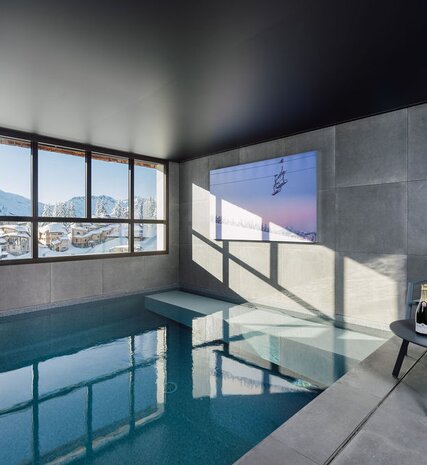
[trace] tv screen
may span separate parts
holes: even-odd
[[[307,152],[294,155],[234,166],[210,171],[210,191],[212,196],[211,227],[215,239],[222,240],[272,241],[281,242],[317,242],[317,152]]]

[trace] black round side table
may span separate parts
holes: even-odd
[[[398,337],[402,339],[402,342],[394,368],[392,373],[394,377],[398,377],[405,355],[407,355],[407,350],[409,343],[411,343],[427,348],[427,335],[420,335],[415,332],[415,323],[414,319],[405,319],[403,320],[398,320],[391,323],[390,326],[391,331]]]

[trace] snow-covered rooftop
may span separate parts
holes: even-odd
[[[14,232],[6,235],[6,237],[17,237],[21,238],[28,239],[30,238],[29,234],[26,232]]]
[[[55,233],[66,234],[67,232],[63,224],[59,223],[49,223],[44,226],[40,228],[40,232],[46,233],[45,232]]]
[[[27,230],[26,227],[21,225],[15,224],[2,224],[4,225],[0,225],[0,229],[11,229],[16,231],[25,232],[26,234]]]

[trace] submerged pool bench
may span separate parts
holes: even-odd
[[[290,315],[285,311],[247,303],[243,304],[236,304],[221,300],[181,291],[168,291],[146,296],[145,301],[146,309],[178,322],[192,329],[194,344],[204,344],[220,340],[228,343],[230,352],[237,356],[248,357],[276,366],[282,373],[304,379],[320,387],[327,387],[384,343],[384,338],[336,327],[332,322],[315,317]]]

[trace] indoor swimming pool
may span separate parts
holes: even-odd
[[[108,302],[87,304],[71,310],[5,321],[0,326],[1,343],[0,374],[0,463],[9,465],[28,464],[136,464],[231,464],[319,394],[315,386],[258,365],[232,353],[222,341],[195,341],[190,328],[145,310],[136,304],[136,299],[128,298]]]
[[[198,317],[189,317],[186,324],[146,310],[140,296],[89,303],[30,316],[4,319],[0,326],[0,463],[10,465],[41,464],[203,464],[231,464],[253,447],[318,395],[324,386],[296,373],[295,356],[291,357],[292,371],[285,367],[246,347],[250,334],[234,334],[228,338],[217,338],[218,323]],[[255,342],[261,333],[255,332]]]

